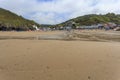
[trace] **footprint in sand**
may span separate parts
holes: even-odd
[[[47,71],[49,69],[51,68],[48,66],[46,66]]]

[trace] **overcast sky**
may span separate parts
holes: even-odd
[[[73,18],[87,14],[104,14],[109,12],[113,12],[119,14],[120,12],[120,0],[0,0],[0,7],[11,11],[18,14],[19,15],[21,15],[26,18],[29,19],[33,20],[41,24],[55,24],[63,22],[69,19]]]

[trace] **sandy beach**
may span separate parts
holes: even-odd
[[[93,40],[96,36],[94,38],[86,40],[86,36],[87,34],[87,38],[92,35],[94,35],[96,31],[88,31],[81,33],[80,31],[77,39],[79,38],[79,40],[74,40],[69,41],[65,40],[47,40],[27,39],[20,38],[23,37],[29,37],[33,38],[38,35],[50,35],[61,34],[64,32],[60,31],[54,31],[52,32],[0,32],[0,80],[119,80],[120,78],[120,44],[118,34],[119,36],[119,32],[115,32],[114,34],[118,36],[114,38],[113,39],[112,37],[110,41],[95,41]],[[103,33],[106,34],[110,35],[109,38],[105,38],[106,40],[110,39],[110,37],[114,35],[112,34],[108,34],[111,32],[100,31],[99,35]],[[13,39],[11,38],[5,38],[8,37],[14,37]]]

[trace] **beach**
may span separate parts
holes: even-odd
[[[87,30],[89,31],[77,31],[77,36],[76,34],[74,39],[70,40],[64,40],[49,39],[37,39],[36,36],[43,35],[51,36],[54,35],[59,34],[63,34],[64,32],[63,31],[35,32],[0,32],[0,80],[119,80],[120,78],[120,45],[119,32],[112,32],[114,33],[107,31],[91,31]],[[106,36],[104,35],[102,34],[106,34]],[[115,37],[113,36],[116,35]]]

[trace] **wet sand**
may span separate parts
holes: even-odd
[[[1,40],[0,41],[0,80],[119,80],[120,78],[120,42],[106,42],[86,41],[76,41],[46,40],[33,40],[13,39],[5,39]],[[62,33],[60,32],[0,32],[0,36],[31,36],[41,34],[51,34]]]

